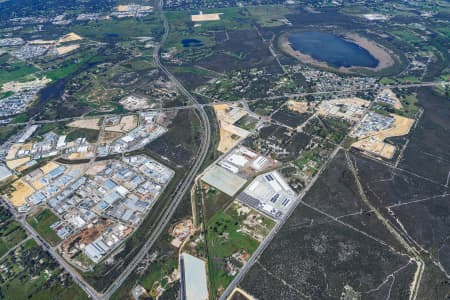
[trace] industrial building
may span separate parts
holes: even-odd
[[[244,204],[250,206],[270,217],[279,220],[287,212],[296,199],[295,193],[286,182],[282,176],[276,171],[271,171],[273,172],[266,173],[255,178],[243,192],[238,195],[237,199]]]
[[[181,285],[181,300],[205,300],[209,299],[208,293],[206,271],[206,262],[198,258],[186,253],[182,253],[180,256]]]

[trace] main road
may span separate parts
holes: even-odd
[[[57,253],[55,248],[52,247],[40,237],[38,233],[28,224],[24,216],[18,214],[14,208],[12,208],[8,201],[2,197],[0,197],[0,204],[7,208],[13,216],[15,220],[19,222],[22,226],[28,233],[29,237],[33,238],[39,246],[40,246],[50,254],[59,264],[63,269],[69,273],[76,284],[80,286],[86,293],[91,299],[97,300],[101,299],[101,294],[96,291],[93,287],[89,285],[79,273]]]
[[[261,255],[275,237],[276,235],[283,226],[298,205],[298,204],[302,203],[302,199],[307,193],[317,180],[328,165],[342,148],[339,144],[335,148],[326,161],[314,177],[301,192],[298,196],[295,204],[291,206],[289,210],[282,219],[275,226],[272,230],[265,238],[239,272],[238,274],[228,286],[222,294],[219,300],[226,300],[230,296],[232,292],[242,280],[247,273],[256,262]]]
[[[418,83],[416,84],[405,84],[383,85],[376,84],[365,88],[353,88],[349,89],[311,92],[295,93],[286,93],[282,95],[278,95],[259,98],[245,99],[230,101],[222,101],[208,97],[199,93],[194,93],[200,96],[209,98],[214,102],[200,104],[195,101],[192,96],[165,67],[161,64],[158,56],[155,62],[162,71],[177,84],[178,88],[192,103],[188,105],[155,108],[151,108],[140,110],[138,112],[161,111],[168,112],[187,109],[194,109],[200,106],[205,107],[211,107],[218,104],[226,104],[230,105],[243,104],[267,100],[273,100],[285,98],[294,98],[310,96],[316,96],[329,94],[350,93],[369,91],[375,91],[383,88],[396,89],[416,88],[423,87],[448,86],[450,82],[438,81]],[[32,120],[20,123],[12,123],[1,126],[23,126],[38,125],[79,120],[83,120],[104,117],[111,117],[130,114],[130,112],[110,114],[107,113],[93,116],[86,116],[68,117],[59,119],[45,120]],[[157,46],[155,49],[159,52],[161,46]],[[153,56],[155,59],[155,52]]]
[[[191,185],[196,175],[199,171],[206,157],[209,148],[211,131],[209,120],[204,108],[178,80],[169,72],[165,66],[161,64],[160,57],[160,51],[161,47],[166,41],[169,31],[169,25],[163,11],[163,4],[161,0],[158,7],[164,27],[164,33],[160,43],[154,48],[153,57],[154,62],[157,66],[169,79],[175,83],[179,91],[191,102],[199,117],[201,122],[202,138],[196,158],[193,164],[188,172],[177,187],[174,196],[165,212],[161,215],[159,223],[138,253],[119,276],[114,281],[105,292],[102,299],[109,299],[124,282],[146,255],[169,222],[173,214]]]

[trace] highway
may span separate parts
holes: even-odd
[[[169,222],[173,214],[186,193],[189,189],[194,179],[205,159],[209,148],[211,131],[208,117],[204,109],[204,106],[200,105],[197,101],[184,87],[160,62],[160,49],[166,40],[169,32],[169,26],[163,11],[163,4],[161,0],[158,7],[164,26],[164,33],[160,43],[155,49],[153,55],[154,62],[167,77],[174,82],[181,93],[193,103],[192,107],[195,108],[200,118],[203,135],[195,161],[185,176],[177,187],[174,195],[166,211],[161,214],[160,221],[157,227],[152,232],[150,236],[138,253],[128,265],[119,277],[118,276],[103,295],[103,299],[109,299],[135,269],[140,262],[147,254],[155,242]]]
[[[87,294],[92,299],[98,300],[105,299],[109,299],[114,293],[123,283],[146,255],[169,222],[176,209],[191,185],[206,157],[210,142],[211,131],[208,117],[204,109],[205,105],[201,105],[197,101],[185,88],[160,62],[160,49],[167,38],[169,30],[168,22],[163,12],[161,0],[159,5],[159,9],[164,26],[164,34],[159,45],[154,49],[153,58],[155,63],[166,76],[175,83],[180,92],[192,103],[192,105],[166,109],[162,108],[156,110],[161,111],[166,110],[191,109],[195,109],[200,120],[201,125],[202,139],[194,162],[185,176],[175,190],[168,206],[165,211],[160,214],[160,221],[148,239],[133,259],[103,294],[96,291],[93,287],[89,285],[79,273],[57,253],[56,249],[52,247],[40,237],[38,233],[26,222],[25,218],[17,213],[16,210],[9,206],[8,202],[2,198],[2,202],[11,212],[16,220],[24,227],[31,237],[57,261],[71,276],[76,284],[78,284]],[[32,121],[31,124],[43,124],[64,121],[70,121],[78,119],[86,119],[86,117],[79,117],[75,118],[67,118],[59,120],[52,120]],[[28,122],[23,124],[12,124],[15,125],[32,125]],[[95,160],[95,157],[89,161],[91,165]],[[102,123],[101,132],[105,128]],[[94,147],[98,148],[98,140]]]

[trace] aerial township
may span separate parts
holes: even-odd
[[[219,1],[149,0],[126,2],[113,0],[61,1],[47,0],[25,5],[20,1],[0,1],[0,299],[154,299],[211,300],[376,298],[385,292],[387,299],[444,299],[448,294],[448,220],[449,150],[447,145],[449,80],[448,33],[449,5],[442,1],[358,1],[291,1],[269,0]]]

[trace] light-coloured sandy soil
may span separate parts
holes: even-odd
[[[57,47],[56,49],[58,53],[58,55],[63,55],[71,52],[79,48],[81,46],[78,44],[71,44],[73,45],[63,46]]]
[[[80,40],[82,40],[82,37],[77,34],[73,32],[72,32],[65,35],[58,40],[58,44],[61,43],[70,42]]]
[[[289,110],[298,112],[304,114],[302,113],[306,113],[308,110],[309,106],[308,102],[304,101],[299,102],[299,101],[290,100],[287,102],[287,106]]]
[[[22,180],[18,180],[12,184],[12,186],[15,190],[8,198],[12,205],[16,207],[18,207],[23,206],[26,202],[26,198],[30,196],[34,191],[32,187]]]
[[[20,166],[30,161],[30,157],[23,157],[25,158],[21,158],[7,161],[6,163],[9,169],[15,169]]]
[[[399,115],[391,114],[391,115],[395,120],[393,126],[387,129],[377,132],[370,133],[365,136],[361,139],[351,145],[353,147],[381,157],[388,159],[392,159],[396,151],[396,147],[390,144],[384,142],[384,140],[390,137],[394,137],[401,136],[408,134],[414,123],[414,119],[407,118]]]
[[[225,153],[235,146],[240,140],[248,136],[251,133],[232,124],[247,114],[248,113],[238,108],[234,107],[224,104],[214,105],[214,110],[219,121],[220,127],[220,140],[217,149],[220,152]]]
[[[99,123],[100,119],[98,118],[92,118],[94,119],[89,119],[77,120],[72,122],[67,125],[68,127],[83,128],[88,129],[99,130],[100,128]]]
[[[120,132],[121,132],[125,133],[130,131],[136,127],[137,125],[137,117],[134,115],[128,115],[130,116],[125,116],[121,118],[120,123],[116,125],[107,127],[106,126],[105,131]]]
[[[16,93],[24,89],[29,88],[35,86],[43,86],[50,82],[51,81],[48,77],[44,77],[41,79],[36,79],[32,81],[23,82],[15,81],[11,81],[3,84],[2,89],[3,92],[11,91]]]
[[[221,13],[215,13],[211,14],[205,14],[191,15],[191,20],[194,22],[213,21],[217,21],[221,19],[220,18]]]

